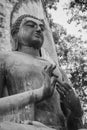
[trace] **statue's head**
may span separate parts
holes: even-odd
[[[31,0],[21,0],[17,2],[16,3],[13,7],[13,9],[11,13],[10,19],[11,35],[13,44],[16,44],[15,50],[16,50],[23,45],[32,47],[38,49],[40,49],[42,45],[43,44],[44,38],[43,34],[45,25],[43,19],[42,21],[42,17],[39,16],[39,11],[37,7],[39,6],[36,7],[36,2],[33,0],[29,1]],[[30,9],[32,5],[32,9],[33,9],[33,5],[34,3],[36,8],[35,8],[37,13],[36,14],[32,13],[34,11],[32,10],[30,13]],[[38,4],[38,1],[37,2]]]
[[[11,34],[14,41],[14,42],[18,42],[17,43],[18,48],[17,49],[23,45],[23,46],[27,46],[32,47],[35,49],[40,49],[42,46],[44,41],[44,37],[43,33],[45,29],[45,26],[43,20],[37,18],[30,15],[23,15],[19,17],[13,25],[11,29]]]

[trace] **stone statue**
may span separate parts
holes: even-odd
[[[16,122],[18,123],[32,125],[36,123],[43,126],[45,125],[49,127],[49,130],[52,128],[59,130],[67,130],[65,129],[72,130],[76,130],[78,129],[79,119],[81,122],[82,112],[81,105],[79,99],[73,89],[68,82],[65,81],[66,77],[63,71],[60,68],[60,71],[63,76],[63,82],[59,81],[55,62],[52,60],[48,54],[42,47],[44,39],[45,24],[43,20],[33,16],[26,14],[24,14],[17,18],[17,19],[11,28],[11,33],[12,39],[15,45],[15,51],[11,52],[0,52],[0,98],[1,96],[0,103],[0,120],[3,121],[3,120],[11,122]],[[3,125],[1,125],[2,127],[3,129]]]

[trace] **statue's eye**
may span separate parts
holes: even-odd
[[[25,26],[29,26],[34,28],[36,26],[33,24],[28,24]]]
[[[35,27],[35,24],[32,22],[28,22],[26,23],[25,24],[25,25],[33,28]]]

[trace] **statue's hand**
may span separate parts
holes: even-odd
[[[42,73],[44,76],[44,84],[43,82],[44,86],[43,93],[44,98],[48,98],[46,97],[52,96],[52,94],[53,94],[56,82],[56,78],[53,74],[53,72],[56,67],[57,66],[50,65],[52,66],[46,67],[48,66],[45,67],[43,72]]]
[[[65,106],[70,109],[73,114],[77,117],[81,116],[82,114],[82,110],[81,106],[80,101],[77,95],[73,89],[69,84],[65,83],[63,84],[58,81],[56,85],[57,87],[56,88],[57,90],[60,94],[61,99]]]

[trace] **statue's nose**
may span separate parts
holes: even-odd
[[[37,31],[41,31],[41,28],[38,24],[36,28]]]

